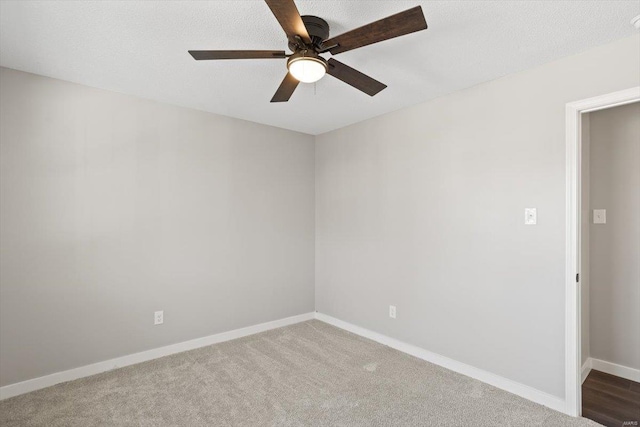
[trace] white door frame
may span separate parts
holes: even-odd
[[[565,305],[565,391],[566,413],[572,416],[581,416],[581,386],[581,290],[576,276],[580,272],[581,242],[581,201],[582,137],[581,133],[582,123],[582,114],[640,101],[640,86],[625,90],[566,104],[566,254]]]

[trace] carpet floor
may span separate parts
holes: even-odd
[[[573,418],[465,376],[458,374],[316,320],[312,320],[290,326],[170,356],[73,381],[0,401],[0,426],[322,426],[598,426],[585,418]]]

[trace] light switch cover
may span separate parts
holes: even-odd
[[[525,208],[525,225],[536,225],[537,223],[537,209],[535,208]]]
[[[593,223],[596,224],[606,224],[606,210],[604,209],[594,209],[593,212]]]

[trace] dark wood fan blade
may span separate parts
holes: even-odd
[[[190,50],[189,52],[194,59],[199,60],[211,60],[234,59],[249,59],[272,58],[286,58],[286,51],[259,50]]]
[[[304,23],[293,0],[265,0],[265,1],[275,16],[289,39],[293,39],[298,35],[306,44],[311,44],[311,40]]]
[[[287,102],[297,87],[299,83],[299,81],[293,77],[289,72],[285,77],[270,102]]]
[[[332,58],[328,60],[328,74],[329,74],[371,96],[375,95],[387,87],[386,85],[352,68]]]
[[[333,55],[404,35],[422,30],[427,29],[427,24],[421,8],[422,7],[418,6],[413,8],[388,17],[334,37],[328,40],[323,43]]]

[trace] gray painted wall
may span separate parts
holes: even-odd
[[[160,346],[312,311],[314,307],[314,137],[270,127],[158,103],[2,68],[0,82],[0,386]],[[164,310],[165,324],[153,327],[153,311]]]
[[[581,352],[582,366],[590,356],[590,326],[589,322],[590,318],[589,312],[590,296],[590,276],[589,272],[590,248],[590,188],[590,113],[582,114],[581,133],[582,154],[581,209],[581,249],[580,272],[581,304]]]
[[[638,35],[589,51],[316,137],[316,310],[564,398],[565,330],[565,105],[569,102],[640,85],[640,43]],[[538,226],[524,226],[524,208],[538,208]],[[388,305],[397,305],[397,320],[388,318]]]
[[[565,103],[640,84],[640,41],[634,37],[317,137],[315,149],[315,212],[313,137],[3,69],[0,75],[0,186],[0,381],[2,385],[167,344],[313,310],[314,212],[315,216],[315,309],[559,396],[564,394],[564,279]],[[538,226],[523,226],[524,207],[538,207]],[[165,325],[152,327],[153,310],[165,309]],[[398,306],[398,319],[388,319],[388,305]]]
[[[629,105],[590,113],[590,143],[591,147],[590,178],[590,209],[606,209],[607,224],[590,224],[590,351],[591,357],[640,370],[640,102]]]

